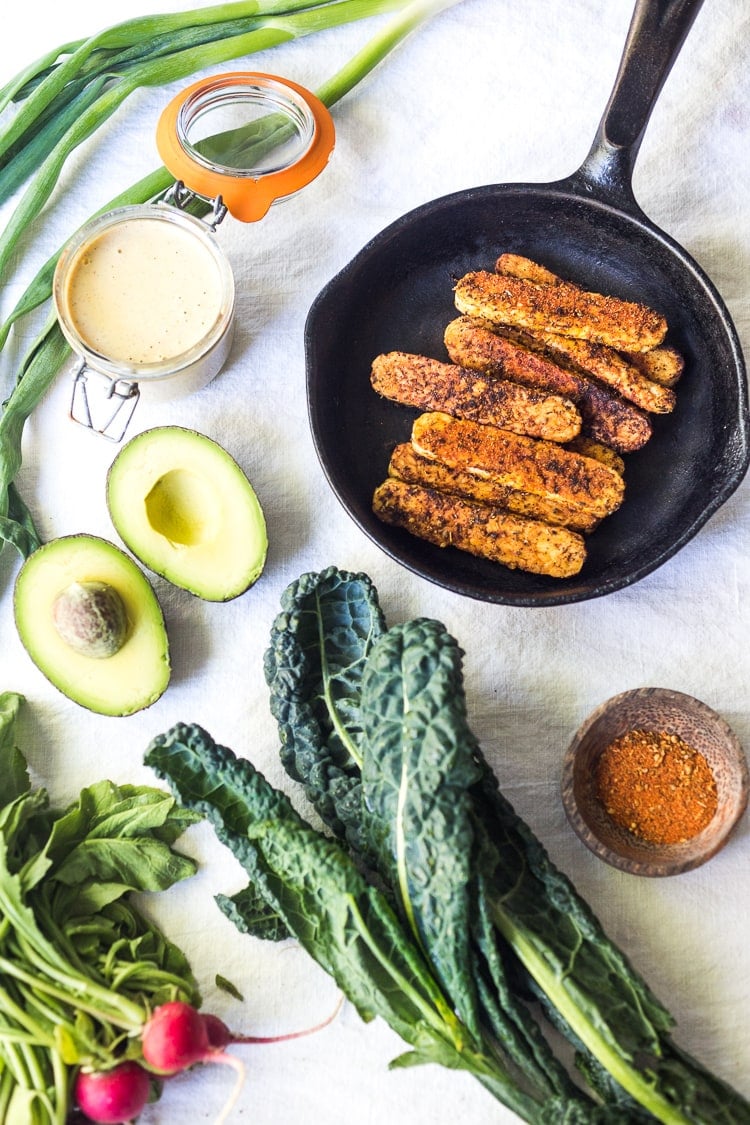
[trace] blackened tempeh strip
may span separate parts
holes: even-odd
[[[575,405],[568,399],[542,390],[534,389],[503,379],[489,378],[475,371],[420,355],[396,351],[377,356],[372,365],[371,384],[378,393],[394,401],[424,410],[438,410],[471,420],[499,426],[515,432],[562,442],[570,440],[580,432],[581,416]]]
[[[582,381],[580,376],[570,372],[542,354],[510,336],[495,330],[488,322],[467,316],[461,316],[451,321],[445,329],[444,340],[449,355],[454,363],[501,378],[505,378],[525,385],[565,396],[576,400],[582,392]]]
[[[684,369],[684,359],[673,345],[663,344],[646,352],[623,352],[622,358],[634,366],[644,377],[665,387],[675,387]],[[560,277],[541,264],[521,255],[505,252],[498,257],[495,268],[497,272],[543,284],[557,285],[562,281]]]
[[[663,345],[648,352],[638,353],[626,353],[628,360],[647,378],[666,387],[674,387],[678,382],[684,370],[685,364],[684,358],[677,349],[670,345]]]
[[[566,448],[601,462],[621,475],[625,473],[625,463],[623,458],[611,447],[587,437],[580,435],[564,446]]]
[[[574,372],[533,350],[534,339],[515,330],[490,325],[487,321],[466,316],[452,320],[445,331],[446,348],[454,362],[501,377],[505,373],[516,381],[572,396],[582,416],[582,433],[612,448],[621,454],[637,451],[648,441],[652,433],[651,422],[646,414],[612,390],[580,372]]]
[[[667,330],[666,320],[655,311],[643,305],[584,290],[562,281],[556,285],[541,284],[489,271],[480,270],[467,273],[455,285],[455,303],[460,312],[473,316],[483,317],[494,323],[507,324],[529,330],[543,329],[629,351],[646,351],[662,343]]]
[[[588,375],[597,379],[643,410],[654,413],[670,413],[674,408],[676,399],[674,390],[645,377],[637,367],[613,349],[587,340],[575,339],[544,330],[535,330],[531,335],[535,343],[552,359],[563,358]]]
[[[461,496],[482,503],[504,508],[512,512],[559,526],[566,526],[581,532],[591,532],[599,523],[600,519],[584,506],[519,491],[501,483],[464,471],[451,468],[439,461],[421,456],[410,443],[402,443],[394,448],[388,467],[389,475],[405,482]]]
[[[457,419],[443,413],[426,413],[415,419],[412,430],[412,445],[421,455],[441,461],[453,468],[471,472],[518,490],[588,507],[592,514],[603,517],[616,510],[624,498],[624,481],[620,474],[588,457],[566,450],[553,443],[512,434],[497,428]]]
[[[581,535],[566,528],[556,527],[494,507],[390,478],[376,488],[373,499],[373,510],[379,519],[443,548],[452,546],[473,555],[489,559],[511,568],[558,578],[571,577],[579,572],[586,558],[585,543]]]

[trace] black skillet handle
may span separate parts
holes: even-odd
[[[635,162],[652,110],[704,0],[637,0],[616,79],[590,152],[572,181],[579,190],[606,198],[629,209],[637,206],[632,191],[632,179]]]

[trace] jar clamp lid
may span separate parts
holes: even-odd
[[[229,354],[234,318],[234,279],[228,262],[213,233],[227,213],[244,223],[263,219],[272,204],[297,193],[325,168],[334,145],[334,125],[325,104],[304,88],[278,76],[247,72],[232,72],[195,82],[169,103],[157,123],[157,148],[176,184],[159,201],[112,210],[86,224],[63,250],[54,275],[53,292],[61,329],[79,359],[70,410],[73,419],[118,442],[123,437],[142,390],[157,401],[174,398],[206,385],[218,372]],[[209,281],[210,299],[190,291],[189,280],[197,271]],[[148,318],[157,326],[153,339],[144,337]],[[104,277],[111,289],[95,301]],[[164,311],[150,318],[144,314],[144,303],[151,314],[157,304]],[[182,253],[181,268],[167,265]],[[93,409],[103,392],[104,408]],[[125,276],[129,258],[132,276]],[[118,240],[108,251],[107,240]],[[148,242],[147,254],[138,248]]]
[[[296,83],[272,75],[249,72],[233,72],[196,82],[173,99],[163,112],[157,127],[157,148],[168,170],[193,194],[209,199],[220,199],[232,216],[246,223],[261,220],[275,201],[291,196],[311,182],[326,166],[334,145],[334,127],[329,111],[317,97]]]

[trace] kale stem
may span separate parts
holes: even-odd
[[[355,899],[349,897],[349,908],[361,938],[379,963],[419,1009],[424,1019],[439,1036],[445,1040],[447,1036],[449,1042],[460,1056],[466,1052],[466,1040],[470,1035],[468,1029],[459,1021],[446,1000],[441,989],[430,973],[426,962],[421,982],[426,985],[427,999],[416,989],[414,980],[408,980],[387,958],[380,947],[373,941]]]
[[[610,1040],[606,1030],[602,1030],[602,1021],[595,1022],[588,1018],[582,1005],[569,995],[564,979],[551,969],[532,935],[500,908],[493,907],[493,917],[498,929],[534,979],[578,1038],[624,1089],[664,1125],[690,1125],[690,1119],[663,1097],[653,1079],[629,1066],[623,1055]]]
[[[332,695],[332,688],[333,678],[329,672],[326,643],[322,615],[319,611],[317,615],[317,623],[319,647],[322,675],[324,686],[323,697],[325,701],[328,714],[332,717],[332,726],[337,736],[360,771],[364,764],[361,755],[339,714],[339,710]]]
[[[420,1010],[428,1025],[438,1037],[455,1051],[458,1067],[472,1074],[495,1096],[525,1120],[531,1122],[539,1120],[540,1106],[534,1099],[522,1091],[508,1073],[500,1059],[495,1055],[488,1057],[468,1041],[472,1038],[469,1032],[448,1007],[437,984],[434,985],[433,996],[429,1004],[415,988],[413,980],[407,980],[395,967],[372,939],[355,900],[350,897],[349,906],[351,915],[361,938],[390,977]]]

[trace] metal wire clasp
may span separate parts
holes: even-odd
[[[83,358],[74,373],[73,386],[69,415],[71,419],[114,442],[120,442],[124,436],[140,397],[140,391],[137,384],[123,379],[111,379],[91,370]],[[100,411],[92,410],[92,396],[94,403],[104,404],[104,417],[94,418]],[[89,378],[91,374],[99,383],[99,389],[89,392]]]
[[[200,199],[207,203],[211,204],[212,208],[210,215],[202,219],[205,225],[214,233],[227,214],[227,208],[220,194],[213,199],[208,200],[187,188],[184,182],[177,179],[172,186],[163,197],[163,202],[185,212],[193,200]]]

